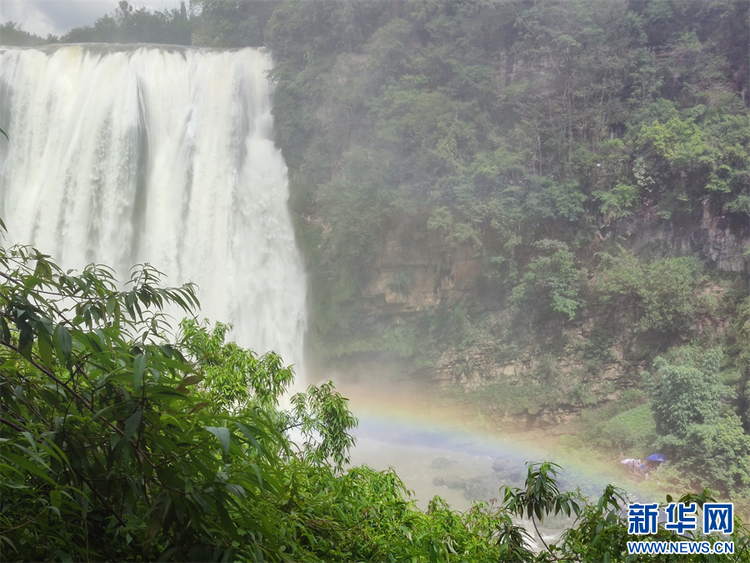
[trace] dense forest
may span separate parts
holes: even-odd
[[[750,367],[748,363],[750,199],[748,93],[748,4],[744,2],[478,2],[421,1],[389,3],[286,3],[275,11],[266,29],[267,43],[276,58],[276,112],[279,141],[288,159],[302,246],[310,258],[314,342],[327,365],[357,366],[390,358],[398,368],[462,390],[491,420],[517,416],[531,424],[556,424],[573,411],[585,417],[580,440],[620,453],[658,448],[677,461],[671,480],[696,475],[686,485],[706,484],[731,495],[746,496],[750,482]]]
[[[262,45],[272,52],[276,135],[288,166],[298,243],[306,258],[310,281],[309,355],[320,374],[338,370],[376,378],[378,368],[440,388],[441,400],[467,405],[492,426],[565,427],[572,447],[637,457],[658,449],[671,461],[655,478],[666,490],[710,491],[748,511],[750,488],[750,6],[745,0],[527,0],[274,1],[194,0],[176,9],[153,12],[122,2],[114,13],[59,37],[36,38],[11,22],[0,26],[0,43],[22,46],[64,42],[162,43],[227,48]],[[322,385],[301,398],[294,413],[279,413],[276,401],[292,376],[275,357],[260,359],[223,342],[223,330],[185,324],[178,344],[164,346],[157,327],[149,335],[141,310],[175,299],[191,310],[196,304],[191,290],[155,290],[147,271],[130,293],[117,293],[100,270],[53,284],[54,265],[30,268],[31,255],[0,255],[4,268],[17,267],[2,286],[3,400],[14,417],[13,449],[0,465],[23,519],[3,522],[2,548],[54,559],[132,558],[131,541],[143,559],[246,560],[558,560],[626,560],[626,528],[614,507],[621,492],[611,489],[593,506],[555,487],[555,465],[530,465],[526,490],[507,490],[503,503],[458,515],[436,500],[426,514],[414,509],[396,475],[343,469],[353,419],[335,390]],[[558,545],[533,556],[510,514],[546,515],[560,512],[582,516]],[[295,423],[332,439],[294,455],[282,429]],[[71,401],[79,427],[61,434],[54,424],[64,401]],[[80,300],[72,318],[62,318],[48,291]],[[49,495],[38,498],[18,470],[24,467]],[[61,372],[70,373],[69,387],[49,386]],[[737,536],[738,560],[749,555],[746,538]],[[103,466],[109,475],[101,486],[91,481]],[[69,528],[52,527],[55,518],[71,518]],[[97,499],[81,509],[86,490]],[[33,393],[17,391],[30,381]]]

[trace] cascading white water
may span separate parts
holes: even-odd
[[[295,363],[299,380],[302,367],[306,281],[287,205],[288,191],[285,162],[272,141],[273,126],[267,72],[272,65],[269,56],[257,50],[216,51],[179,48],[74,45],[40,49],[0,50],[0,126],[8,132],[10,141],[0,138],[0,214],[8,228],[8,242],[31,244],[52,255],[64,268],[80,268],[93,261],[113,266],[124,279],[133,264],[149,262],[165,273],[171,286],[191,280],[198,284],[203,316],[234,325],[233,339],[259,353],[271,350],[280,353],[285,363]]]

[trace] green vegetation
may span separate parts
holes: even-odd
[[[689,349],[683,356],[681,364],[672,364],[659,357],[655,363],[659,377],[651,392],[651,403],[658,437],[654,444],[669,454],[670,458],[676,460],[676,469],[686,469],[686,475],[697,476],[700,481],[733,498],[750,497],[750,437],[743,432],[741,421],[735,413],[721,406],[721,387],[717,379],[722,357],[716,350],[706,351],[700,361],[700,367],[695,367],[696,359]]]
[[[264,28],[273,11],[279,4],[279,0],[247,1],[223,0],[201,0],[181,1],[179,7],[152,11],[144,7],[137,8],[126,0],[121,0],[114,11],[97,19],[94,24],[72,29],[60,37],[49,35],[46,39],[24,31],[16,22],[6,22],[0,26],[0,45],[17,46],[35,46],[53,43],[143,43],[206,46],[224,48],[259,47],[264,45]]]
[[[356,423],[342,398],[329,383],[295,396],[291,413],[279,410],[276,403],[294,376],[272,352],[261,358],[225,340],[226,326],[219,324],[212,330],[194,320],[183,321],[180,332],[172,337],[163,310],[172,304],[191,314],[198,304],[192,285],[174,289],[159,286],[159,273],[149,266],[135,268],[127,290],[117,290],[109,268],[91,265],[80,273],[62,271],[46,256],[32,248],[19,246],[0,250],[0,394],[2,398],[0,468],[0,553],[4,560],[315,561],[546,561],[579,556],[580,551],[626,561],[626,524],[617,513],[625,497],[610,487],[598,505],[589,505],[577,494],[559,491],[554,464],[530,464],[524,489],[506,489],[499,507],[478,504],[466,513],[455,513],[437,496],[424,513],[418,510],[396,474],[362,467],[343,470],[353,440],[348,432]],[[538,557],[524,543],[529,536],[510,516],[528,515],[536,527],[548,514],[578,515],[580,526],[568,530],[559,544],[546,545]],[[749,561],[748,531],[738,519],[732,539],[738,544],[736,561]],[[308,439],[298,447],[283,432],[297,425]],[[673,534],[661,530],[660,537],[674,539]]]
[[[707,210],[737,236],[746,236],[750,131],[748,126],[746,57],[737,46],[748,42],[745,2],[670,4],[660,2],[470,3],[425,0],[417,2],[285,2],[273,14],[266,29],[267,42],[277,60],[275,110],[279,142],[290,165],[293,209],[314,221],[298,233],[310,259],[314,347],[325,360],[362,354],[362,341],[373,341],[372,326],[388,331],[393,318],[370,300],[369,283],[378,276],[386,241],[410,239],[412,248],[429,249],[436,271],[435,294],[442,296],[442,274],[450,275],[456,256],[482,261],[477,293],[461,304],[476,327],[489,315],[516,304],[519,318],[534,321],[526,343],[533,342],[550,324],[574,330],[602,311],[616,310],[618,329],[613,341],[645,361],[683,339],[693,339],[699,314],[696,297],[707,269],[705,248],[678,246],[658,234],[662,228],[691,233]],[[445,345],[423,330],[417,338],[436,353]],[[637,241],[634,236],[646,228],[657,231],[652,240]],[[746,269],[746,258],[735,257],[735,271]],[[424,326],[442,311],[426,311]],[[734,274],[733,287],[743,287],[742,274]],[[443,307],[456,307],[456,298],[442,299]],[[394,352],[383,338],[380,354]]]
[[[41,37],[23,30],[16,22],[10,21],[0,24],[0,45],[26,47],[43,45],[49,43],[53,43],[57,41],[56,37],[50,35],[45,39]]]
[[[106,15],[98,19],[93,26],[86,26],[72,29],[60,38],[60,42],[67,43],[95,42],[108,43],[153,43],[187,45],[191,44],[193,24],[190,22],[185,2],[180,2],[180,8],[151,12],[144,8],[135,9],[128,1],[121,0],[117,8],[112,15]]]
[[[640,455],[651,447],[656,438],[655,425],[649,404],[644,404],[616,415],[610,419],[596,421],[584,430],[585,439],[590,443],[610,451],[631,452],[635,455]],[[584,422],[591,418],[590,414],[584,417]]]
[[[63,37],[66,41],[161,42],[226,47],[267,44],[274,58],[276,138],[287,160],[298,239],[309,265],[312,349],[323,367],[394,359],[404,372],[430,372],[439,357],[460,358],[450,365],[459,396],[473,400],[486,419],[507,414],[536,417],[559,408],[582,413],[580,441],[616,454],[624,450],[638,457],[662,447],[672,462],[657,478],[682,490],[710,488],[739,501],[749,494],[750,416],[750,205],[750,92],[748,3],[743,0],[482,1],[440,0],[337,0],[265,2],[197,0],[174,11],[151,12],[122,3],[115,13]],[[318,465],[323,456],[341,464],[347,443],[338,427],[328,445],[299,461],[285,451],[282,415],[272,414],[274,399],[290,379],[277,358],[258,359],[223,342],[223,330],[187,323],[173,348],[181,353],[173,378],[198,371],[205,379],[190,390],[191,401],[144,395],[131,407],[111,411],[123,431],[138,408],[177,411],[176,433],[197,404],[207,403],[205,427],[232,429],[230,445],[255,446],[228,419],[252,408],[270,451],[235,463],[292,469],[315,510],[302,512],[251,482],[245,494],[272,516],[258,516],[260,530],[242,523],[243,543],[279,554],[264,542],[265,525],[305,539],[305,556],[325,558],[314,546],[324,530],[328,546],[343,545],[337,557],[366,558],[355,543],[380,546],[366,556],[387,558],[377,535],[363,532],[353,515],[364,509],[352,500],[350,520],[341,520],[316,486],[343,492],[339,474]],[[602,535],[597,522],[615,523],[607,511],[613,491],[601,504],[584,510],[580,526],[563,544],[583,559],[594,559],[603,542],[623,542],[621,530]],[[308,426],[336,395],[322,387],[299,401],[295,424]],[[12,337],[58,362],[59,335],[40,345],[32,316]],[[478,365],[513,366],[513,376],[490,371],[488,388],[464,394],[462,376],[474,375]],[[143,376],[162,374],[163,338],[156,327]],[[122,492],[107,501],[174,527],[153,504],[129,504]],[[419,536],[410,529],[407,545],[437,558],[443,536]],[[169,530],[154,544],[142,529],[133,536],[147,558],[169,546]],[[396,519],[413,517],[397,484],[376,492],[399,506]],[[385,289],[411,302],[409,311],[384,300]],[[364,471],[351,478],[365,487],[385,477]],[[133,455],[112,461],[114,483],[123,478],[119,464],[133,464]],[[30,40],[11,23],[2,40]],[[477,264],[477,274],[461,278],[459,263]],[[70,334],[82,355],[94,344]],[[270,470],[265,483],[292,483]],[[89,490],[71,469],[71,487]],[[455,523],[438,502],[432,513]],[[137,353],[129,349],[123,364],[133,367]],[[330,425],[343,412],[319,414]],[[420,278],[418,267],[431,268],[433,279]],[[195,546],[207,540],[189,527]],[[219,468],[208,464],[203,480]],[[503,538],[521,545],[511,532]]]
[[[453,368],[459,390],[488,417],[516,414],[535,417],[559,409],[607,412],[605,404],[640,382],[643,370],[663,370],[656,358],[685,347],[722,349],[725,357],[716,389],[722,398],[721,412],[710,427],[728,434],[724,470],[745,463],[749,411],[745,324],[736,320],[747,297],[750,266],[742,245],[749,235],[747,205],[750,200],[750,87],[745,46],[750,42],[746,1],[669,3],[664,1],[472,2],[417,0],[402,2],[284,2],[270,18],[265,35],[275,58],[275,113],[279,141],[291,170],[292,208],[312,221],[299,234],[304,249],[309,247],[313,345],[324,365],[388,358],[401,360],[404,371],[429,371],[430,358],[471,357]],[[651,418],[644,400],[633,412],[603,416],[583,438],[615,450],[665,447],[673,432]],[[394,313],[375,286],[397,291],[403,283],[383,276],[382,263],[421,264],[420,259],[435,265],[434,297],[417,309]],[[480,263],[471,291],[460,293],[450,288],[460,259]],[[705,486],[717,484],[719,473],[688,463],[687,451],[669,450]],[[466,394],[461,387],[478,364],[488,387]],[[737,473],[733,485],[718,486],[724,494],[747,495],[744,477]],[[430,295],[434,287],[416,278],[410,294]],[[464,314],[452,329],[439,328],[454,310]],[[513,376],[485,366],[514,364]],[[735,440],[736,423],[742,421],[744,438]],[[392,338],[407,325],[408,337]]]
[[[572,321],[580,304],[577,298],[579,293],[578,272],[574,266],[574,256],[565,243],[549,240],[543,240],[534,244],[540,251],[548,254],[533,258],[529,264],[527,273],[522,277],[519,285],[515,287],[511,295],[511,300],[519,304],[533,314],[542,315],[558,314]]]
[[[602,254],[597,284],[597,289],[603,306],[619,312],[624,316],[627,327],[650,338],[669,336],[689,335],[695,316],[694,294],[699,280],[700,261],[692,257],[667,258],[645,263],[629,252],[619,249],[614,255]]]

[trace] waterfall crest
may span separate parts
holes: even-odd
[[[80,268],[92,262],[109,264],[123,280],[133,264],[149,262],[165,273],[171,286],[190,281],[198,284],[203,316],[234,325],[233,340],[260,353],[272,350],[280,353],[285,363],[294,363],[300,378],[306,314],[306,280],[287,205],[288,197],[287,170],[280,151],[274,146],[270,91],[266,73],[272,66],[268,55],[258,50],[220,51],[150,46],[70,45],[50,48],[0,50],[0,126],[8,132],[11,142],[0,141],[0,214],[8,228],[8,243],[32,244],[52,256],[65,268]]]

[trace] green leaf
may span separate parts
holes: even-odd
[[[8,452],[4,452],[1,456],[29,474],[37,476],[53,485],[56,485],[55,481],[51,478],[49,474],[41,469],[40,465],[33,463],[25,457]]]
[[[152,539],[157,535],[161,528],[161,522],[158,514],[155,510],[154,512],[152,512],[147,525],[145,536],[148,539]]]
[[[70,333],[67,328],[60,324],[59,323],[55,329],[54,337],[55,347],[57,352],[58,358],[66,363],[70,360],[72,352],[72,341]]]
[[[116,297],[111,296],[106,303],[105,311],[107,316],[111,319],[114,315],[115,310],[117,303]]]
[[[10,342],[11,338],[11,333],[5,318],[0,317],[0,329],[2,329],[2,342]]]
[[[125,426],[125,432],[124,439],[129,439],[134,435],[138,428],[140,424],[142,417],[142,411],[138,410],[131,415],[127,420]]]
[[[250,428],[244,424],[238,422],[234,422],[248,440],[259,453],[263,455],[267,455],[268,453],[266,449],[259,443],[256,437],[256,433],[252,431],[255,430],[259,434],[263,435],[258,429],[254,427]]]
[[[228,490],[235,496],[239,498],[246,498],[246,493],[245,489],[241,486],[235,483],[227,483],[224,487]]]
[[[134,358],[134,375],[133,379],[136,390],[140,389],[145,371],[146,365],[146,356],[142,353],[138,353]]]
[[[222,445],[226,453],[228,453],[230,445],[230,433],[228,428],[224,427],[205,427],[205,429],[213,434],[218,438]]]
[[[265,487],[264,480],[265,482],[262,472],[259,467],[258,464],[255,463],[251,464],[252,469],[253,469],[257,479],[259,487],[262,489]]]
[[[38,344],[39,354],[44,365],[51,367],[53,363],[53,344],[50,335],[43,331],[40,331],[38,335]]]
[[[34,340],[34,336],[33,332],[26,323],[20,325],[20,330],[18,350],[21,355],[30,360],[31,360],[32,346]]]
[[[198,383],[202,381],[203,380],[203,376],[197,375],[193,375],[191,376],[185,377],[182,382],[182,385],[193,385]]]
[[[62,495],[60,490],[51,490],[50,493],[50,504],[54,507],[61,508],[62,504]]]
[[[223,502],[223,498],[220,497],[215,500],[215,505],[223,530],[229,533],[230,537],[239,542],[241,539],[236,530],[236,526],[230,516]]]

